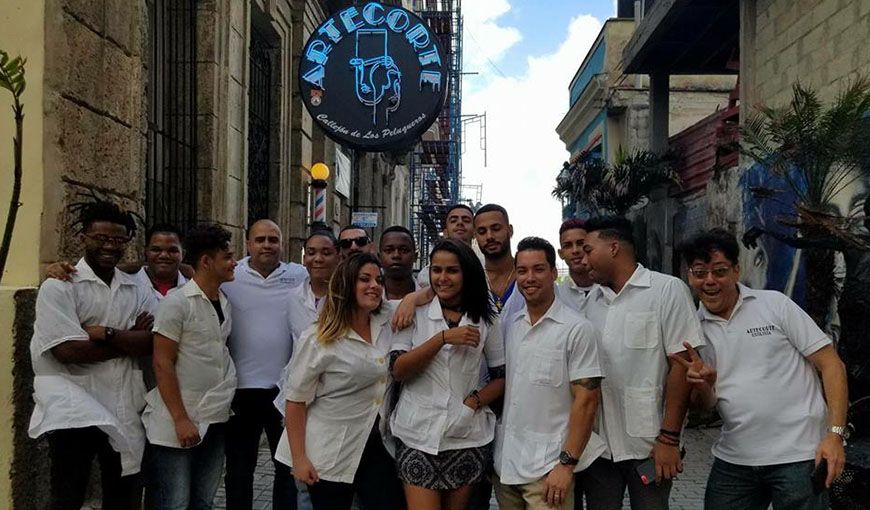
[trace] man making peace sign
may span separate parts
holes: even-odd
[[[799,306],[780,292],[750,289],[739,283],[739,247],[734,236],[723,230],[714,230],[699,235],[680,248],[689,269],[689,284],[700,300],[699,316],[707,345],[699,354],[688,344],[689,361],[676,355],[671,359],[687,368],[687,381],[693,385],[692,401],[705,409],[716,407],[723,420],[721,436],[713,447],[714,463],[708,480],[705,498],[705,510],[765,510],[771,504],[778,509],[828,509],[828,495],[826,489],[843,470],[845,459],[847,392],[845,369],[829,339]]]

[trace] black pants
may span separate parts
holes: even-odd
[[[91,468],[94,457],[98,459],[101,473],[102,499],[102,509],[137,509],[141,507],[142,484],[140,475],[120,476],[122,472],[120,454],[113,450],[105,433],[96,427],[81,428],[56,430],[48,433],[49,452],[51,460],[50,505],[51,510],[78,510],[83,506],[90,477]]]
[[[406,506],[402,484],[398,478],[394,460],[385,449],[376,424],[366,443],[353,483],[342,483],[322,480],[309,486],[309,492],[314,510],[350,510],[356,493],[363,510],[405,510]]]
[[[253,502],[253,484],[261,435],[265,431],[273,459],[275,473],[272,491],[273,508],[285,510],[297,510],[297,493],[294,479],[290,468],[282,463],[274,460],[274,455],[284,427],[282,416],[274,406],[273,402],[278,392],[277,388],[271,389],[237,389],[232,405],[233,414],[228,423],[226,441],[226,472],[225,483],[227,510],[251,510]]]

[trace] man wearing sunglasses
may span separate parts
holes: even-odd
[[[339,234],[339,245],[341,260],[345,259],[354,253],[361,252],[376,254],[376,247],[367,233],[363,228],[355,225],[350,225],[342,228]]]

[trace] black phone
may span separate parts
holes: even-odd
[[[815,468],[811,476],[812,485],[814,494],[818,495],[825,491],[826,487],[825,484],[828,472],[827,459],[822,459],[820,463]]]
[[[636,471],[641,480],[644,485],[648,485],[653,483],[656,481],[655,462],[654,458],[650,458],[636,466]],[[680,448],[680,458],[683,459],[686,453],[686,448]]]

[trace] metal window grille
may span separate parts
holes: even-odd
[[[148,157],[146,175],[146,220],[149,225],[166,222],[185,229],[196,221],[197,205],[196,113],[196,0],[147,0],[150,24],[149,29],[150,42],[148,96]]]
[[[272,130],[271,128],[272,112],[273,64],[274,51],[263,34],[252,27],[250,47],[249,108],[248,143],[248,176],[247,180],[248,196],[248,222],[270,217],[270,199],[269,194],[271,163],[270,159]]]

